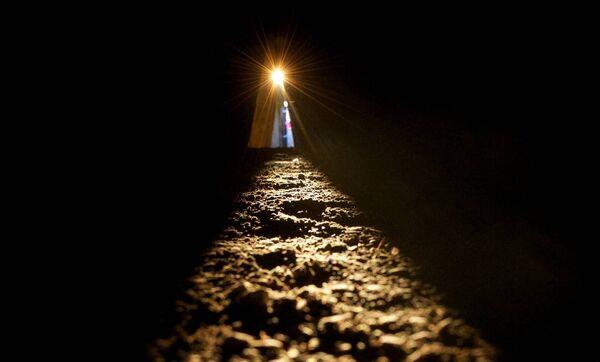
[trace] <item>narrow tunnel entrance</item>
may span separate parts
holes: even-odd
[[[252,123],[250,138],[248,144],[248,148],[294,148],[295,146],[290,105],[292,102],[289,98],[284,86],[285,74],[281,69],[277,68],[271,72],[271,85],[261,87],[258,91]]]

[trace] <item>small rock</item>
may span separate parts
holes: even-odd
[[[340,314],[326,317],[320,319],[318,323],[318,329],[321,331],[325,331],[331,328],[332,326],[337,325],[342,321],[346,320],[352,317],[352,313],[342,313],[344,314]]]
[[[323,251],[329,251],[333,253],[337,253],[346,251],[348,248],[346,244],[341,242],[330,242],[318,250]]]
[[[351,284],[343,282],[335,282],[333,283],[327,283],[326,287],[330,290],[333,291],[353,291],[355,287]]]
[[[386,335],[381,335],[378,341],[381,347],[380,347],[387,356],[395,360],[399,360],[406,356],[406,352],[403,347],[406,344],[407,340],[406,336]]]
[[[328,265],[321,263],[317,261],[307,261],[300,266],[293,270],[293,276],[296,285],[300,286],[313,284],[319,286],[330,278],[332,272]]]
[[[253,255],[257,263],[263,268],[268,269],[272,269],[280,265],[286,265],[290,264],[295,263],[296,259],[296,255],[293,249],[278,249],[276,250],[261,254],[255,254]]]
[[[255,340],[253,344],[253,347],[259,349],[278,349],[283,348],[283,343],[280,341],[276,339],[272,338],[265,338],[263,339]]]
[[[319,339],[315,337],[314,337],[310,339],[308,343],[308,350],[314,350],[319,347],[320,343]]]
[[[226,314],[230,317],[232,321],[242,321],[246,331],[253,333],[260,330],[266,322],[268,318],[269,302],[268,291],[254,286],[246,286],[244,285],[235,289],[229,296],[234,298],[226,310]]]
[[[238,354],[241,354],[242,351],[250,346],[253,340],[253,337],[244,333],[236,332],[230,336],[225,339],[222,345],[222,349],[223,353],[226,357]]]
[[[335,345],[335,348],[337,352],[341,352],[342,353],[350,351],[352,349],[352,345],[350,343],[338,341]]]

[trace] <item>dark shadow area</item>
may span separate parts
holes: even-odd
[[[105,29],[85,40],[92,45],[89,56],[100,65],[86,80],[95,87],[93,94],[81,95],[87,117],[79,148],[92,151],[84,157],[75,154],[79,168],[78,175],[85,183],[85,211],[75,218],[87,242],[76,247],[81,250],[78,261],[85,273],[70,274],[79,286],[93,284],[91,295],[79,296],[83,300],[91,300],[96,306],[81,313],[93,315],[93,328],[103,336],[93,340],[87,337],[92,349],[105,353],[112,359],[143,360],[148,343],[163,334],[162,322],[170,318],[183,285],[201,260],[201,254],[220,231],[236,194],[244,188],[262,155],[246,153],[247,134],[251,117],[251,104],[242,104],[234,109],[226,101],[233,93],[228,60],[232,52],[226,42],[232,36],[221,21],[207,16],[177,21],[164,12],[158,22],[147,16],[133,21],[127,16],[109,31]],[[214,36],[214,29],[219,29],[219,36]]]
[[[469,137],[471,142],[493,142],[503,135],[458,134],[446,129],[442,138],[436,138],[439,127],[434,131],[420,126],[415,129],[404,128],[396,133],[361,132],[343,143],[329,146],[327,155],[315,156],[327,174],[344,190],[354,197],[362,209],[371,213],[398,246],[422,267],[421,274],[446,296],[446,303],[457,309],[505,352],[508,360],[538,357],[552,358],[573,353],[565,346],[576,341],[578,337],[564,332],[578,328],[569,311],[578,304],[581,286],[580,242],[572,231],[577,228],[578,216],[572,214],[575,200],[561,199],[561,195],[555,195],[556,189],[569,184],[556,179],[549,185],[549,178],[529,186],[530,177],[541,177],[527,169],[507,170],[520,161],[503,159],[491,166],[482,154],[489,145],[472,149],[464,147],[464,138]],[[525,180],[507,190],[512,177]],[[484,175],[491,172],[503,173],[489,180]],[[562,348],[546,348],[549,342]]]
[[[447,296],[446,302],[457,309],[503,351],[505,360],[558,359],[584,352],[567,346],[576,344],[580,336],[567,332],[580,329],[582,324],[572,318],[571,309],[580,303],[582,269],[580,255],[584,246],[577,231],[581,221],[577,205],[585,193],[581,188],[582,152],[578,145],[578,126],[565,128],[565,119],[580,125],[581,121],[572,119],[565,90],[566,81],[560,72],[549,75],[549,69],[560,69],[561,57],[551,57],[557,49],[568,50],[569,45],[554,41],[552,24],[535,23],[547,32],[535,40],[536,48],[530,48],[532,34],[530,18],[515,21],[509,30],[492,20],[459,25],[435,18],[436,26],[415,34],[412,24],[382,23],[372,27],[366,36],[362,29],[338,34],[332,30],[333,47],[353,59],[342,67],[346,72],[325,75],[319,85],[338,90],[337,103],[328,102],[334,111],[327,110],[312,100],[298,95],[297,104],[309,135],[303,146],[345,192],[356,198],[361,208],[372,213],[394,242],[422,267],[423,276]]]

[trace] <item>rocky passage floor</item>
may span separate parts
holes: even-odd
[[[337,190],[324,175],[304,159],[286,155],[275,155],[258,173],[250,190],[240,195],[227,227],[205,256],[205,261],[192,279],[190,287],[177,303],[178,322],[173,326],[172,336],[157,340],[149,350],[155,361],[258,361],[267,360],[290,361],[353,361],[487,361],[495,359],[495,350],[480,337],[478,332],[441,304],[433,289],[419,281],[409,260],[387,241],[382,232],[368,225],[368,218],[359,211],[351,199]]]

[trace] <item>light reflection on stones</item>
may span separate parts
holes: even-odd
[[[157,340],[150,350],[156,361],[265,360],[289,361],[370,360],[409,361],[442,360],[486,361],[495,359],[495,351],[470,327],[441,304],[434,290],[416,280],[415,269],[399,249],[390,245],[379,230],[368,226],[366,216],[356,208],[352,200],[335,189],[325,176],[305,160],[281,155],[266,164],[256,178],[251,190],[240,195],[227,227],[211,249],[206,252],[205,259],[186,294],[176,305],[181,319],[174,327],[172,336]]]

